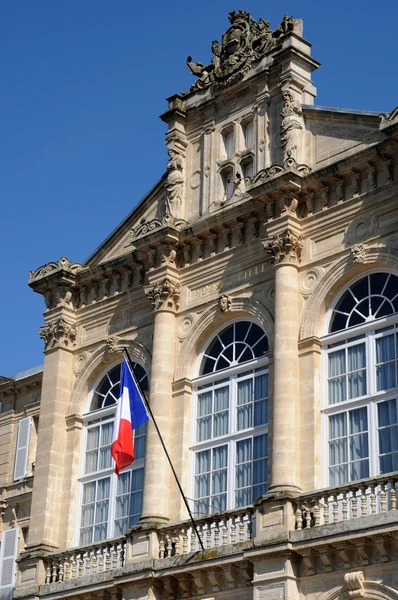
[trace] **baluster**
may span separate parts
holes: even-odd
[[[206,521],[204,525],[204,545],[206,549],[211,548],[211,522],[207,521]]]
[[[76,578],[77,567],[76,560],[76,556],[73,554],[71,557],[71,577],[72,579]]]
[[[235,544],[236,538],[236,532],[235,517],[231,517],[230,528],[230,540],[231,544]]]
[[[302,528],[303,519],[302,510],[302,505],[300,504],[298,504],[295,512],[296,524],[296,528],[297,530],[301,530]]]
[[[372,484],[368,487],[370,487],[370,504],[371,514],[376,514],[376,501],[375,486],[376,485]]]
[[[245,540],[245,522],[242,514],[239,518],[239,524],[238,522],[239,532],[239,540],[240,542],[244,542]]]
[[[70,578],[70,555],[68,554],[65,555],[64,570],[64,580],[69,580]]]
[[[187,530],[185,527],[182,531],[182,550],[183,554],[189,553],[188,552],[188,541]]]
[[[104,548],[105,556],[105,571],[110,571],[111,569],[111,552],[110,548],[112,548],[108,545],[107,544]]]
[[[386,512],[387,510],[387,502],[386,491],[385,489],[386,485],[385,483],[381,483],[380,486],[380,512]]]
[[[62,555],[59,560],[58,567],[58,581],[63,581],[64,579],[64,558]]]
[[[337,494],[333,494],[332,508],[333,520],[334,523],[338,521],[338,507]]]
[[[120,565],[121,567],[125,566],[125,562],[126,550],[127,543],[125,540],[121,543],[120,548]]]
[[[98,563],[97,551],[98,551],[96,547],[94,546],[93,548],[91,562],[91,567],[92,573],[97,573]]]
[[[163,559],[165,556],[165,546],[164,537],[162,536],[160,537],[159,546],[159,558]]]
[[[116,541],[111,547],[112,568],[112,569],[116,569],[118,565],[118,544]]]
[[[217,519],[215,519],[214,524],[214,547],[216,547],[216,549],[219,545],[220,532],[219,527],[219,520]]]
[[[51,582],[51,565],[50,561],[46,561],[45,576],[45,583],[48,584]]]
[[[191,527],[191,536],[190,534],[191,546],[190,551],[192,552],[196,550],[196,546],[197,540],[195,531],[193,527]]]
[[[223,526],[222,537],[222,545],[224,546],[228,544],[228,525],[229,521],[226,517],[222,522]]]
[[[357,494],[358,490],[356,489],[355,488],[352,492],[351,506],[351,510],[352,518],[357,518],[358,514],[358,507]]]
[[[348,509],[347,492],[345,489],[342,493],[343,497],[342,502],[342,513],[343,521],[347,520],[348,518]]]
[[[87,550],[84,556],[84,563],[85,567],[84,570],[86,575],[89,574],[91,574],[91,551],[89,550]]]
[[[397,498],[395,486],[395,482],[396,481],[392,480],[390,482],[390,494],[391,510],[396,510],[397,504]]]
[[[310,506],[308,503],[305,507],[306,519],[306,529],[310,529],[311,527],[311,513]]]
[[[84,576],[83,575],[83,555],[81,552],[77,555],[78,565],[78,577]]]
[[[57,564],[56,560],[52,560],[51,578],[51,582],[53,583],[57,581]]]
[[[174,536],[175,548],[175,554],[180,556],[181,552],[180,533],[177,531],[176,531]]]
[[[316,527],[320,525],[320,511],[319,498],[315,498],[314,503],[314,526]]]
[[[172,555],[172,541],[171,536],[168,532],[166,535],[166,555],[169,557],[173,556]]]
[[[366,488],[365,486],[361,486],[360,490],[361,492],[361,516],[366,516],[367,514],[367,505]]]
[[[323,512],[324,522],[325,525],[328,525],[330,521],[330,514],[329,499],[329,495],[327,494],[323,497],[324,501],[324,508]]]
[[[98,571],[103,573],[105,565],[104,564],[104,547],[100,547],[99,549],[98,562]]]

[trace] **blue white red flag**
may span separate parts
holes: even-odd
[[[122,365],[122,373],[120,385],[120,394],[117,405],[111,449],[111,454],[115,462],[115,470],[116,474],[134,462],[133,430],[148,420],[149,416],[146,407],[142,394],[125,358]]]

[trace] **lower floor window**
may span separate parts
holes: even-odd
[[[134,430],[134,438],[135,460],[132,466],[121,472],[118,477],[114,472],[114,465],[110,452],[113,427],[113,416],[87,423],[86,448],[84,467],[84,475],[81,480],[82,493],[79,534],[79,545],[87,545],[111,538],[122,536],[131,527],[137,523],[141,515],[142,509],[146,423]]]
[[[398,470],[398,421],[397,398],[387,400],[371,402],[365,406],[339,412],[328,417],[329,433],[329,485],[336,485]]]
[[[245,506],[252,503],[258,497],[266,493],[267,489],[267,433],[243,439],[232,440],[227,443],[208,449],[197,452],[195,456],[195,505],[194,510],[197,516],[221,512],[236,507]]]

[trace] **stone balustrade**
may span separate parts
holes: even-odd
[[[256,510],[252,507],[247,507],[240,510],[238,509],[220,514],[196,520],[195,521],[199,535],[202,541],[205,550],[218,549],[228,545],[242,543],[247,541],[253,539],[254,521],[253,516]],[[171,526],[164,526],[158,529],[159,543],[159,558],[163,558],[175,555],[181,555],[201,550],[200,544],[194,529],[190,521]]]
[[[92,545],[82,548],[76,548],[60,553],[53,553],[48,555],[45,560],[45,584],[54,583],[103,572],[109,571],[124,566],[125,562],[126,548],[126,538],[117,539]]]
[[[302,494],[296,498],[295,522],[297,530],[307,529],[339,522],[396,510],[397,504],[398,473],[366,479],[351,483],[344,484],[334,488],[328,488],[310,493]]]

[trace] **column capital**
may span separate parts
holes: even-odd
[[[57,348],[61,348],[69,350],[73,350],[76,344],[77,327],[75,323],[68,321],[62,317],[48,323],[40,328],[39,333],[40,337],[44,340],[45,347],[45,351],[51,350]]]
[[[301,261],[301,256],[303,245],[302,240],[302,236],[294,233],[288,227],[285,231],[278,233],[263,241],[263,245],[267,253],[272,255],[273,265],[288,264],[298,266]]]
[[[178,282],[174,282],[170,279],[166,277],[161,281],[145,288],[145,293],[150,301],[154,312],[163,311],[174,312],[174,313],[178,311],[181,291],[181,287]]]

